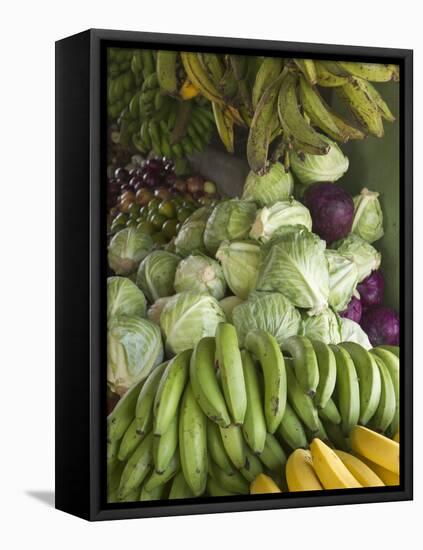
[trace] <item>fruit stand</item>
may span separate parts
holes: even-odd
[[[108,352],[107,387],[109,408],[107,441],[108,503],[194,498],[399,485],[399,333],[399,69],[396,65],[114,48],[108,53],[108,165],[107,169],[108,243]]]

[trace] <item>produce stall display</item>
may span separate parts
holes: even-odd
[[[107,439],[108,502],[112,503],[399,485],[400,329],[399,313],[386,301],[384,259],[379,244],[384,235],[384,211],[380,199],[383,190],[371,190],[371,182],[363,181],[360,192],[353,194],[342,182],[351,162],[343,148],[346,141],[384,136],[384,122],[394,123],[394,117],[383,97],[383,83],[400,79],[397,65],[113,48],[108,54],[108,168],[107,173],[108,233],[108,348],[107,385],[109,408]],[[238,196],[220,181],[218,169],[213,179],[196,170],[195,155],[211,155],[210,144],[248,163],[249,171]],[[352,118],[334,108],[339,102],[349,109]]]

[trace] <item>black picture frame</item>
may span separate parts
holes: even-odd
[[[56,421],[56,508],[89,520],[101,520],[317,506],[411,500],[413,495],[413,434],[412,279],[413,223],[412,219],[413,83],[413,50],[270,41],[91,29],[56,42]],[[357,60],[399,64],[401,73],[400,90],[400,160],[401,182],[400,197],[401,363],[406,367],[401,369],[401,485],[390,487],[235,497],[221,497],[142,503],[106,504],[105,493],[106,464],[105,379],[106,357],[106,258],[105,189],[106,119],[105,50],[108,46],[201,51],[201,50],[286,56]]]

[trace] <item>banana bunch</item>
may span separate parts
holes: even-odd
[[[272,335],[260,330],[253,330],[246,336],[244,349],[240,350],[235,327],[227,322],[217,326],[215,337],[203,337],[193,350],[184,351],[155,368],[146,379],[131,387],[108,417],[108,497],[110,502],[118,501],[197,497],[202,495],[221,496],[285,490],[304,490],[365,485],[364,479],[372,479],[368,469],[385,485],[391,471],[391,481],[399,474],[397,442],[383,435],[386,430],[393,435],[398,433],[398,404],[399,361],[397,348],[378,347],[369,352],[357,344],[349,343],[331,346],[300,336],[289,337],[280,348]],[[350,455],[351,448],[360,458]]]
[[[135,89],[136,84],[134,75],[131,69],[131,61],[133,54],[132,50],[117,48],[110,48],[108,51],[108,61],[107,65],[108,71],[107,94],[107,105],[109,118],[115,120],[131,99]]]
[[[263,174],[267,171],[270,159],[274,160],[282,157],[286,168],[289,169],[289,152],[295,150],[300,156],[306,153],[316,155],[325,155],[329,150],[327,145],[320,135],[319,130],[338,142],[344,143],[351,139],[362,139],[368,135],[382,137],[384,133],[383,120],[393,121],[394,117],[388,106],[372,83],[399,79],[398,66],[366,63],[316,61],[304,59],[283,60],[274,58],[266,58],[257,72],[252,91],[252,102],[254,109],[254,115],[251,122],[247,147],[247,156],[251,169],[259,174]],[[358,125],[353,125],[331,109],[318,90],[319,85],[323,88],[333,88],[341,100],[347,105]],[[270,155],[269,151],[272,144],[273,151]]]
[[[388,485],[399,485],[399,442],[386,437],[374,431],[362,426],[356,426],[351,430],[350,437],[352,453],[332,448],[317,437],[312,440],[309,449],[297,449],[289,457],[286,464],[286,478],[289,492],[304,491],[312,491],[326,489],[339,489],[369,487],[376,487]]]

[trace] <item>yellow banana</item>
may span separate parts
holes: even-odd
[[[335,450],[335,452],[350,472],[357,480],[363,487],[376,487],[385,485],[382,480],[378,477],[374,471],[370,468],[362,461],[356,457],[348,453],[339,450]]]
[[[358,458],[368,466],[372,470],[376,473],[376,474],[383,482],[387,486],[398,486],[400,483],[400,479],[399,475],[386,469],[362,456],[358,455]]]
[[[250,494],[255,494],[276,493],[280,493],[282,492],[273,480],[273,479],[268,476],[264,474],[259,474],[251,484],[250,487]]]
[[[350,472],[333,450],[319,439],[315,437],[310,446],[314,469],[321,483],[325,489],[360,488],[361,484],[357,480]]]
[[[355,426],[352,430],[349,437],[351,446],[354,451],[365,457],[386,469],[399,475],[399,444],[391,439],[362,426]]]
[[[191,83],[189,79],[185,79],[179,91],[179,93],[180,97],[184,100],[188,100],[192,99],[198,95],[199,94],[199,90]]]
[[[289,492],[322,490],[323,488],[313,468],[313,463],[311,454],[309,450],[300,449],[296,449],[289,457],[287,462],[285,471]]]

